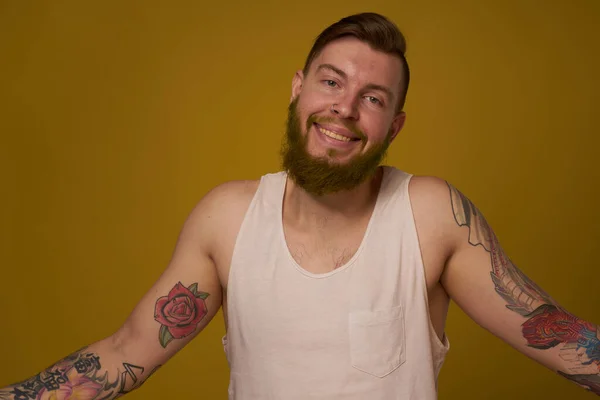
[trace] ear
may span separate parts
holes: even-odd
[[[304,75],[302,70],[298,70],[295,74],[292,81],[292,89],[290,101],[291,102],[299,95],[302,89],[303,82],[304,78]]]
[[[405,123],[406,119],[406,114],[404,111],[400,111],[394,118],[391,128],[392,134],[390,139],[390,143],[394,140],[403,127]]]

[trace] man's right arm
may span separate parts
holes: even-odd
[[[181,232],[171,262],[158,280],[137,305],[124,324],[115,334],[77,351],[25,381],[0,389],[0,400],[19,400],[61,398],[96,399],[111,399],[119,397],[139,387],[147,378],[193,338],[208,324],[221,306],[222,294],[216,267],[211,257],[211,250],[218,239],[219,211],[224,208],[223,199],[231,198],[237,184],[233,182],[216,188],[203,198],[188,217]]]

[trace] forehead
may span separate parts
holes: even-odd
[[[371,83],[380,85],[387,86],[391,89],[398,87],[401,83],[402,76],[402,65],[399,57],[391,54],[387,54],[377,50],[372,49],[368,44],[353,37],[349,37],[336,40],[328,44],[313,61],[310,67],[310,73],[315,73],[320,64],[330,64],[340,69],[345,72],[349,79],[358,81],[367,84]]]

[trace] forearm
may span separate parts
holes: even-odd
[[[578,318],[561,308],[551,305],[545,305],[538,308],[523,325],[523,334],[529,346],[544,351],[551,351],[560,358],[560,366],[557,370],[558,374],[576,383],[599,396],[600,394],[600,328],[596,325]]]
[[[0,389],[0,400],[61,399],[73,398],[89,400],[94,399],[113,399],[121,396],[139,387],[153,372],[154,366],[143,366],[135,360],[126,360],[115,348],[109,338],[77,351],[32,377],[16,384]]]

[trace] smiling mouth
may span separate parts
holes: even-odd
[[[341,135],[323,128],[321,126],[317,125],[316,124],[317,129],[323,134],[328,137],[342,142],[351,142],[361,140],[358,138],[352,138]]]

